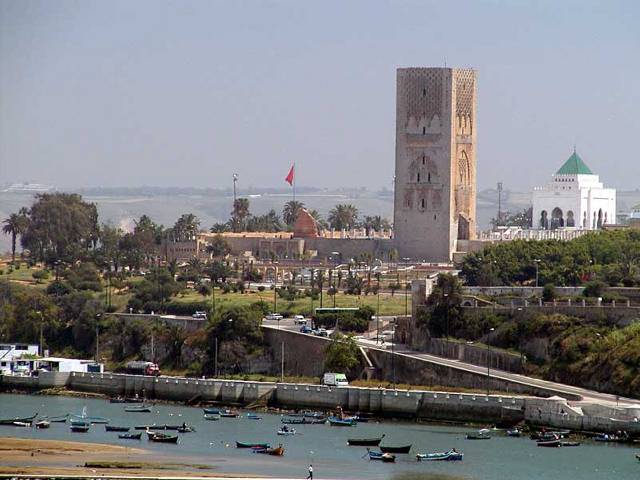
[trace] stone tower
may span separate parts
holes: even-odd
[[[397,72],[395,187],[394,210],[394,224],[395,244],[401,258],[405,257],[433,262],[449,262],[457,248],[457,240],[469,240],[475,238],[476,222],[476,74],[472,69],[438,68],[399,68]]]

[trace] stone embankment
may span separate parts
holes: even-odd
[[[421,419],[508,424],[524,419],[536,424],[575,430],[600,431],[614,431],[623,430],[640,435],[640,406],[620,407],[572,402],[559,397],[543,398],[527,396],[492,395],[416,390],[398,390],[378,388],[346,387],[333,387],[321,385],[223,380],[174,377],[155,377],[107,373],[101,374],[43,372],[39,378],[0,376],[0,388],[4,390],[16,389],[33,390],[55,387],[64,387],[71,390],[109,395],[143,395],[150,399],[159,399],[184,402],[195,401],[245,406],[256,403],[289,409],[302,408],[333,410],[338,406],[350,411],[366,412],[382,417],[397,417]]]

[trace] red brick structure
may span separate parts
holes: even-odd
[[[296,220],[294,224],[294,238],[316,238],[320,236],[318,224],[311,214],[307,210],[303,208],[298,213]]]

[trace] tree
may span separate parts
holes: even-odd
[[[210,232],[213,233],[224,233],[230,231],[232,229],[229,222],[225,223],[217,222],[210,228]]]
[[[96,263],[102,267],[109,269],[112,265],[117,273],[119,269],[123,253],[120,248],[120,243],[123,237],[122,229],[108,225],[102,225],[99,232],[100,244],[96,257]]]
[[[245,226],[245,220],[249,217],[250,213],[249,206],[250,208],[249,199],[247,198],[237,198],[234,202],[233,207],[231,223],[232,221],[232,231],[237,232],[244,230]]]
[[[207,245],[205,249],[213,258],[226,256],[230,252],[230,248],[229,243],[219,234],[215,235]]]
[[[359,348],[353,336],[348,334],[347,336],[337,333],[332,340],[325,348],[325,371],[338,372],[348,372],[360,364],[359,354]]]
[[[276,212],[273,209],[263,215],[257,216],[248,216],[244,223],[244,230],[251,232],[268,232],[270,233],[282,231],[283,229],[280,219]]]
[[[548,283],[544,285],[542,293],[542,298],[543,302],[550,302],[554,300],[555,298],[555,288],[554,284],[550,283]]]
[[[187,214],[182,214],[180,218],[175,223],[172,230],[172,236],[174,241],[186,241],[194,238],[198,231],[200,223],[199,219],[194,214],[189,213]]]
[[[379,232],[386,230],[390,230],[391,228],[390,222],[378,215],[374,216],[365,216],[365,217],[360,226],[365,229],[368,236],[372,231]]]
[[[357,224],[358,211],[356,207],[350,204],[339,204],[329,211],[328,220],[331,227],[336,230],[349,229],[353,228]]]
[[[283,209],[282,216],[284,222],[287,226],[292,227],[296,220],[299,213],[304,207],[304,203],[299,201],[291,200],[286,202]]]
[[[515,227],[519,227],[523,229],[529,229],[532,225],[532,207],[528,207],[522,211],[514,214],[507,212],[503,212],[500,219],[492,218],[490,222],[494,229],[498,226]]]
[[[99,229],[97,221],[98,217],[96,205],[83,201],[81,196],[77,194],[61,193],[46,193],[36,195],[36,200],[29,210],[27,228],[21,236],[21,243],[24,248],[29,250],[33,259],[43,261],[52,266],[59,260],[71,263],[86,258],[90,249],[95,247],[97,242]]]
[[[451,330],[455,332],[460,326],[458,324],[462,318],[461,306],[462,300],[462,286],[460,281],[456,276],[449,274],[439,274],[437,282],[427,300],[427,304],[431,309],[429,328],[432,334],[439,336],[445,334],[448,336]]]
[[[11,214],[8,218],[3,221],[4,224],[2,228],[3,233],[11,235],[12,255],[12,263],[15,263],[16,245],[18,236],[24,233],[28,224],[28,219],[22,209],[21,212]]]

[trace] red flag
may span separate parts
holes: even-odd
[[[284,180],[292,186],[293,185],[294,177],[294,171],[295,165],[293,165],[290,170],[288,174]]]

